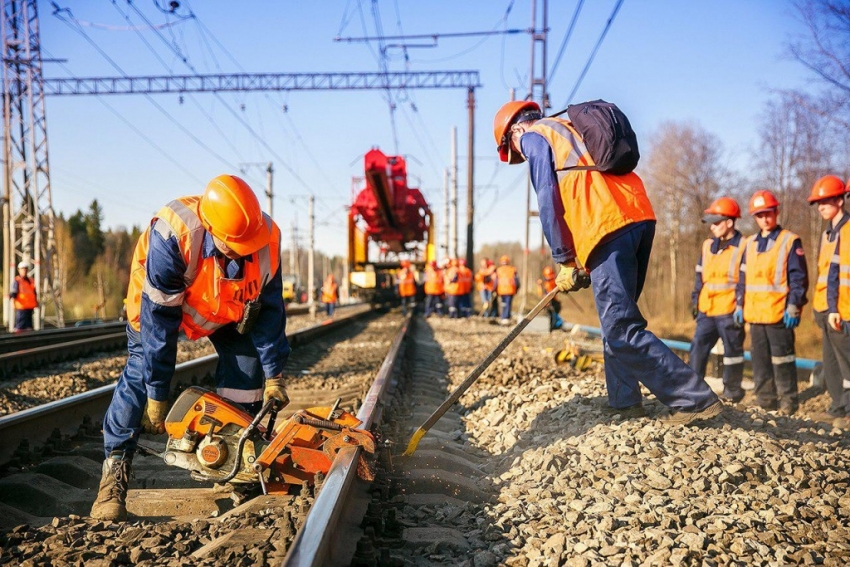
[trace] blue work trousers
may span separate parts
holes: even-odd
[[[603,336],[605,372],[609,403],[613,408],[621,409],[641,403],[642,397],[639,384],[643,384],[665,405],[676,410],[691,412],[703,410],[719,400],[706,382],[645,327],[647,323],[636,305],[645,281],[656,224],[650,220],[633,225],[595,248],[587,261]]]
[[[466,318],[471,317],[472,307],[471,295],[468,293],[459,296],[459,304],[458,306],[461,317]]]
[[[432,314],[442,315],[442,310],[441,297],[438,295],[427,295],[425,302],[425,317],[428,317]]]
[[[29,330],[33,330],[33,317],[34,309],[16,309],[15,322],[15,331],[17,332]]]
[[[147,395],[144,380],[144,356],[140,334],[127,325],[128,359],[114,391],[112,400],[103,421],[105,455],[118,451],[130,456],[135,452],[137,440],[141,430],[141,419],[147,400]],[[218,330],[209,337],[219,355],[215,378],[218,393],[229,399],[235,399],[250,413],[255,413],[261,408],[264,377],[258,354],[249,336],[239,334],[232,324]]]
[[[770,410],[775,409],[778,401],[780,407],[793,412],[798,408],[798,393],[795,348],[795,331],[786,327],[780,322],[773,324],[750,324],[751,348],[754,388],[757,403],[763,408]]]
[[[482,311],[483,317],[487,318],[491,317],[495,317],[496,313],[495,306],[490,304],[493,298],[494,292],[490,290],[484,289],[479,291],[482,303]]]
[[[402,314],[406,316],[409,310],[415,309],[416,304],[414,296],[410,296],[406,297],[400,297],[401,302]]]
[[[331,302],[325,304],[326,309],[326,313],[328,317],[333,317],[335,310],[335,303]]]
[[[509,320],[511,316],[512,301],[514,297],[513,295],[500,295],[499,298],[501,309],[501,320]]]
[[[447,305],[448,318],[459,318],[459,295],[449,295],[448,293],[446,297]]]
[[[719,338],[722,342],[724,351],[723,362],[723,375],[724,397],[734,400],[742,398],[744,394],[742,383],[744,364],[744,353],[743,346],[745,338],[745,332],[743,325],[739,326],[735,324],[732,314],[711,317],[700,311],[696,320],[696,329],[691,346],[689,358],[690,366],[701,377],[705,376],[710,353]]]

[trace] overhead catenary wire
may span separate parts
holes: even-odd
[[[624,0],[618,0],[610,16],[607,21],[605,26],[578,79],[566,101],[564,107],[568,106],[574,97],[593,61],[615,18]]]
[[[584,2],[584,0],[578,0],[577,4],[570,23],[558,51],[558,53],[552,66],[549,72],[548,81],[551,83],[558,68],[563,55],[574,30]]]

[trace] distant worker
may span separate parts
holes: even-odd
[[[476,272],[475,277],[476,287],[479,292],[482,303],[481,315],[486,318],[495,317],[496,311],[492,301],[495,290],[495,266],[492,260],[488,258],[483,258],[480,263],[480,269]]]
[[[321,301],[325,304],[327,316],[329,317],[333,317],[335,311],[335,307],[338,302],[338,285],[335,281],[335,276],[331,273],[327,275],[327,276],[321,290]]]
[[[781,415],[792,415],[798,410],[798,393],[795,348],[795,329],[799,324],[803,306],[807,303],[806,292],[808,285],[807,265],[800,237],[778,225],[779,201],[770,191],[759,190],[750,198],[749,211],[755,218],[760,231],[748,239],[742,259],[736,293],[737,306],[734,315],[737,324],[750,323],[751,351],[755,395],[758,405],[767,410],[779,409]]]
[[[28,274],[30,264],[26,261],[21,261],[18,265],[18,274],[11,283],[11,287],[9,295],[10,299],[15,310],[15,321],[14,332],[21,332],[33,329],[33,318],[34,310],[38,307],[37,284]]]
[[[433,314],[442,315],[442,297],[444,293],[443,271],[439,269],[436,261],[431,261],[426,268],[424,288],[425,296],[425,307],[424,316],[427,318]]]
[[[832,421],[850,416],[850,392],[844,386],[845,381],[850,381],[850,337],[847,333],[850,317],[850,281],[847,277],[850,267],[850,218],[845,208],[845,184],[840,178],[831,175],[820,178],[814,185],[808,198],[809,204],[816,205],[820,216],[830,224],[822,235],[818,257],[818,275],[812,303],[816,323],[823,333],[822,352],[822,372],[831,403],[824,417],[819,416],[821,421]]]
[[[463,284],[461,283],[460,278],[459,264],[456,258],[449,259],[449,265],[444,271],[444,287],[446,296],[447,312],[449,318],[460,318],[460,297]]]
[[[170,383],[175,369],[178,335],[181,330],[191,341],[208,336],[219,355],[215,376],[217,393],[256,414],[263,402],[273,398],[289,404],[282,372],[291,349],[285,334],[285,317],[280,269],[280,232],[273,220],[262,212],[254,192],[241,178],[221,174],[208,184],[203,195],[181,197],[162,207],[139,239],[132,260],[128,293],[128,359],[103,422],[105,455],[99,491],[91,512],[93,518],[114,521],[126,519],[126,496],[131,462],[141,429],[154,434],[162,433],[169,406]]]
[[[595,164],[581,136],[570,121],[560,118],[543,118],[540,107],[532,101],[513,101],[501,106],[494,119],[494,134],[500,159],[513,165],[528,160],[533,187],[537,195],[539,215],[554,260],[562,266],[555,281],[560,291],[567,292],[589,287],[591,279],[603,337],[605,370],[609,404],[622,418],[645,415],[639,383],[643,383],[661,402],[676,411],[666,421],[673,424],[714,417],[722,411],[722,404],[705,381],[646,328],[647,324],[637,305],[645,280],[655,229],[655,217],[641,179],[634,173],[619,175],[594,171]],[[634,136],[624,115],[620,130]],[[594,116],[612,115],[610,106]]]
[[[543,278],[537,280],[538,288],[541,298],[557,287],[555,272],[551,266],[545,266],[542,272]],[[563,325],[563,320],[560,315],[561,305],[556,296],[552,301],[547,308],[550,319],[550,332],[557,329],[561,329]]]
[[[520,286],[516,268],[510,264],[510,259],[506,254],[500,257],[499,265],[495,271],[496,289],[500,303],[500,319],[499,323],[502,325],[509,325],[511,320],[512,301]]]
[[[466,318],[470,317],[472,313],[472,300],[471,295],[473,287],[474,277],[472,270],[468,267],[465,259],[462,258],[458,260],[458,275],[460,286],[459,290],[460,292],[458,309],[459,307],[460,316]]]
[[[397,291],[400,298],[403,315],[407,315],[408,309],[415,309],[416,284],[417,286],[416,276],[412,268],[409,260],[401,260],[401,268],[397,273]]]
[[[690,366],[704,379],[710,352],[720,338],[723,345],[723,400],[732,403],[740,402],[744,396],[742,385],[744,362],[745,327],[735,322],[733,317],[736,305],[735,290],[738,280],[741,258],[747,241],[735,227],[736,219],[740,218],[740,208],[737,202],[729,197],[720,197],[705,210],[702,222],[708,224],[712,237],[704,240],[701,256],[696,265],[695,285],[692,295],[692,311],[697,325],[691,345],[689,358]]]

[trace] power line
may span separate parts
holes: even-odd
[[[617,14],[624,0],[617,0],[617,3],[614,8],[611,15],[608,20],[583,70],[564,105],[565,108],[571,102],[595,57],[598,50]]]
[[[549,73],[549,79],[550,84],[553,79],[570,38],[573,32],[579,16],[584,0],[579,0],[567,31],[560,47],[554,63]]]

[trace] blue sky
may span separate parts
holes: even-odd
[[[205,181],[223,172],[236,173],[242,162],[275,162],[275,219],[287,234],[293,220],[306,232],[308,193],[317,195],[317,247],[329,254],[346,254],[345,207],[351,200],[353,176],[362,175],[362,155],[375,145],[390,155],[397,151],[407,157],[411,184],[420,186],[436,213],[442,214],[443,171],[450,163],[450,129],[458,127],[461,224],[465,220],[467,111],[465,90],[413,90],[393,97],[397,105],[394,136],[385,93],[374,91],[197,94],[152,96],[168,117],[143,95],[47,98],[50,163],[54,208],[67,216],[97,198],[103,206],[106,226],[143,225],[160,206],[176,196],[201,193]],[[813,82],[801,66],[784,56],[786,39],[803,31],[789,3],[777,0],[716,1],[625,0],[573,102],[598,98],[615,102],[628,114],[642,144],[666,120],[696,121],[722,139],[731,164],[743,169],[756,138],[758,117],[773,88],[801,87]],[[160,31],[199,72],[379,72],[376,44],[333,42],[334,37],[375,36],[374,4],[370,1],[282,2],[183,1],[178,14],[191,10],[198,16]],[[524,238],[526,167],[499,164],[494,149],[491,117],[515,87],[520,98],[528,91],[531,38],[522,33],[484,37],[440,38],[435,48],[409,48],[407,64],[400,49],[388,49],[390,71],[478,70],[481,75],[475,118],[476,244]],[[126,1],[55,0],[61,8],[69,8],[87,36],[128,75],[193,74],[153,30],[141,31],[156,56],[130,27],[147,25]],[[384,0],[377,3],[384,35],[448,33],[531,27],[531,0],[468,0],[464,2]],[[43,56],[66,59],[66,64],[45,63],[45,77],[117,76],[121,74],[81,35],[54,14],[50,2],[39,2]],[[554,111],[563,107],[617,0],[586,0],[575,31],[548,87]],[[551,69],[577,2],[549,2],[549,65]],[[154,25],[175,20],[156,8],[154,0],[134,0],[133,5]],[[263,202],[264,173],[256,167],[247,177]],[[540,242],[539,229],[535,223],[531,242]],[[262,136],[272,151],[256,140]]]

